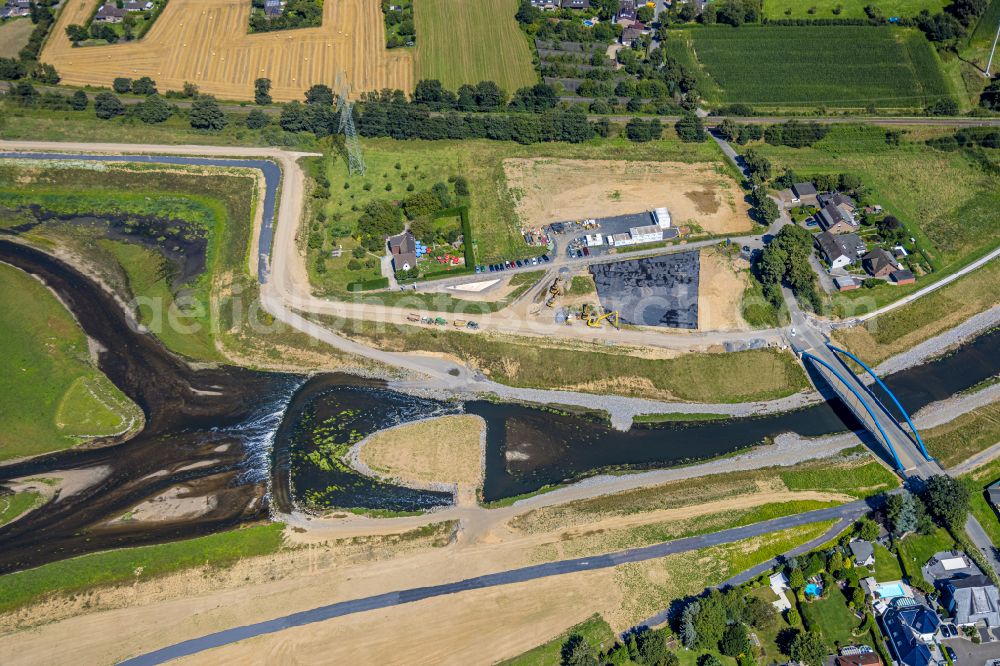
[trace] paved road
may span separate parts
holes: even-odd
[[[847,323],[847,325],[854,325],[898,308],[926,295],[976,270],[1000,255],[1000,246],[983,257],[971,263],[954,273],[907,296],[865,315],[856,318]]]
[[[253,624],[233,628],[175,644],[120,662],[124,666],[151,666],[255,637],[348,615],[415,602],[425,599],[468,591],[535,580],[548,577],[607,568],[631,562],[640,562],[741,540],[831,519],[838,520],[838,524],[855,519],[867,510],[866,502],[856,501],[842,505],[775,519],[737,528],[607,554],[558,561],[490,574],[445,584],[397,591],[328,605]]]
[[[834,539],[840,534],[851,524],[862,516],[867,509],[863,505],[858,507],[857,512],[843,517],[821,536],[788,551],[775,558],[769,560],[744,571],[722,582],[714,587],[720,589],[737,586],[751,580],[780,564],[779,559],[786,559],[804,554]],[[636,629],[643,628],[657,627],[669,620],[671,609],[667,608],[622,633],[623,637]]]

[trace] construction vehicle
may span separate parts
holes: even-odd
[[[560,277],[556,277],[548,291],[551,296],[546,300],[545,305],[550,308],[554,306],[557,297],[563,294],[565,290],[565,281]]]
[[[462,328],[466,327],[468,321],[460,319],[456,319],[453,323],[453,326],[457,328]]]
[[[420,317],[420,322],[424,324],[433,324],[434,322],[433,318],[427,317]]]
[[[436,317],[434,320],[434,324],[442,326],[447,325],[447,320],[441,317]]]
[[[411,322],[420,322],[421,320],[420,316],[416,314],[412,313],[411,313],[407,315],[407,320]]]
[[[581,314],[581,318],[586,320],[588,327],[600,328],[603,321],[608,321],[616,330],[620,330],[619,312],[617,310],[611,311],[605,311],[603,307],[584,304]]]
[[[466,326],[467,326],[468,329],[473,330],[477,330],[479,329],[479,325],[477,322],[469,320]]]

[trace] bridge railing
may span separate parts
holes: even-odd
[[[863,396],[855,389],[847,379],[828,363],[807,351],[803,351],[801,356],[803,360],[807,359],[829,371],[842,385],[850,391],[867,413],[873,423],[881,436],[893,458],[897,469],[900,474],[905,473],[905,468],[902,464],[892,443],[890,438],[882,427],[877,417],[865,400]],[[850,408],[850,402],[845,401]]]
[[[909,426],[915,440],[925,460],[930,461],[935,460],[929,454],[919,432],[908,414],[892,391],[884,383],[871,368],[855,355],[848,351],[827,343],[827,347],[833,352],[838,355],[846,356],[860,365],[874,380],[878,385],[891,399]],[[842,361],[843,365],[860,384],[865,387],[866,392],[872,397],[883,411],[892,418],[896,418],[885,406],[874,393],[853,371],[847,364]]]

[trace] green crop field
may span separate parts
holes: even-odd
[[[921,108],[931,101],[951,95],[950,87],[942,72],[938,57],[922,34],[915,30],[864,26],[743,26],[739,28],[711,26],[690,29],[691,47],[700,65],[722,90],[717,99],[706,89],[710,101],[782,107],[820,106],[843,108],[863,108],[870,104],[885,108]]]
[[[865,18],[864,7],[873,4],[879,8],[885,17],[914,17],[926,8],[933,14],[941,11],[948,2],[944,0],[883,0],[874,3],[867,0],[816,0],[805,2],[794,0],[764,0],[764,14],[769,19],[804,19]],[[834,9],[840,7],[840,14],[835,13]]]
[[[986,11],[980,18],[976,25],[975,29],[970,36],[970,42],[974,44],[981,44],[986,46],[990,46],[996,34],[997,27],[1000,22],[1000,0],[992,0],[989,5]]]
[[[417,79],[438,79],[448,88],[454,90],[463,84],[474,84],[484,80],[493,80],[509,93],[538,81],[527,38],[521,31],[514,19],[518,4],[516,0],[421,0],[415,3],[415,19],[417,36],[416,57]]]
[[[0,264],[0,312],[18,314],[0,318],[0,426],[3,436],[0,446],[0,460],[30,456],[66,448],[90,438],[124,431],[141,416],[139,409],[98,370],[90,360],[86,336],[66,309],[42,283],[27,274],[5,264]]]

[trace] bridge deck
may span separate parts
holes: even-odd
[[[878,403],[868,392],[868,388],[852,373],[845,370],[836,355],[825,345],[815,345],[803,351],[802,362],[811,362],[814,369],[826,380],[827,384],[838,396],[879,443],[882,448],[877,454],[895,466],[902,476],[926,478],[942,471],[935,461],[926,461],[917,444],[895,419],[884,411]],[[833,368],[836,372],[804,355],[809,354]]]

